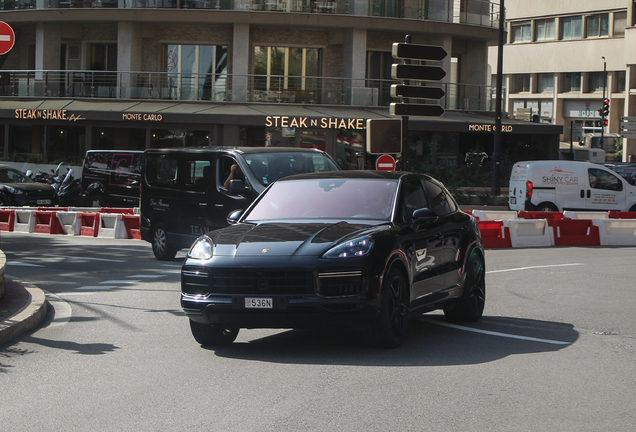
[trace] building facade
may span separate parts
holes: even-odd
[[[0,59],[0,147],[4,156],[53,160],[75,156],[80,159],[88,149],[141,149],[172,146],[221,145],[318,147],[326,150],[344,167],[357,166],[366,146],[366,120],[389,118],[392,45],[411,35],[412,43],[443,46],[449,55],[439,63],[448,74],[439,84],[447,94],[439,103],[447,110],[442,118],[412,118],[409,122],[409,139],[413,155],[421,157],[423,143],[437,142],[443,159],[452,166],[477,142],[491,148],[494,104],[488,65],[488,47],[497,41],[499,3],[480,0],[352,0],[346,1],[298,0],[208,0],[2,0],[0,18],[15,30],[15,47]],[[545,154],[558,139],[557,128],[511,122],[506,130],[508,138],[523,149],[536,142],[536,152]]]
[[[635,2],[631,0],[562,0],[557,2],[548,0],[523,1],[510,0],[505,2],[507,37],[503,58],[504,85],[506,89],[504,109],[514,118],[528,116],[529,112],[542,122],[563,125],[562,147],[568,148],[572,139],[574,147],[582,145],[600,147],[601,128],[605,140],[603,147],[609,160],[627,160],[636,153],[636,139],[621,139],[621,118],[636,115],[636,19]],[[606,98],[610,101],[607,125],[603,125],[601,110]],[[491,71],[495,71],[497,59],[496,49],[490,48]],[[596,141],[588,139],[597,136]]]

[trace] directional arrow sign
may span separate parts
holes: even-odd
[[[447,55],[446,50],[440,46],[435,46],[400,43],[394,43],[392,46],[392,54],[393,58],[425,60],[438,61],[443,60]]]
[[[636,138],[636,131],[621,131],[621,137],[625,138],[632,139]]]
[[[438,66],[415,65],[397,64],[392,64],[391,71],[391,75],[392,79],[419,80],[438,81],[442,79],[447,75],[444,69]]]
[[[390,115],[411,116],[419,116],[438,117],[444,114],[445,111],[444,108],[439,105],[413,104],[399,103],[390,103]]]
[[[446,95],[443,89],[438,87],[413,86],[401,85],[397,85],[393,84],[395,85],[391,85],[391,89],[390,93],[392,97],[412,98],[421,99],[440,99]]]

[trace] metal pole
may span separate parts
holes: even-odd
[[[603,112],[601,122],[602,122],[601,127],[601,131],[600,148],[603,149],[604,145],[604,141],[605,119],[605,113],[603,108],[605,103],[606,96],[607,74],[607,69],[606,64],[605,57],[601,57],[604,61],[603,90],[603,103],[602,108]]]
[[[500,195],[500,185],[499,187],[500,173],[501,145],[501,126],[502,104],[503,69],[504,22],[505,18],[504,0],[500,0],[500,11],[499,22],[498,45],[497,73],[496,92],[496,100],[494,141],[493,160],[493,175],[492,180],[491,195],[496,196]]]
[[[408,126],[409,116],[402,116],[402,142],[401,165],[400,170],[404,171],[408,171],[408,130],[409,132]],[[411,43],[412,39],[411,35],[405,35],[405,43]],[[403,85],[410,85],[410,80],[404,80]],[[405,59],[403,64],[410,64],[410,59]],[[407,97],[401,102],[406,103],[410,103]]]

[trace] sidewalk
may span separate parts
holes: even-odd
[[[5,278],[5,290],[4,294],[0,299],[0,347],[21,334],[37,326],[43,321],[47,313],[47,304],[45,294],[41,289],[31,285],[24,285],[19,282]]]

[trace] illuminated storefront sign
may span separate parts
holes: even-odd
[[[85,119],[78,115],[70,114],[65,109],[57,110],[49,110],[27,109],[15,109],[14,111],[16,119],[31,119],[54,120],[62,120],[73,121],[82,120]]]
[[[468,124],[468,130],[471,132],[494,132],[496,129],[495,125],[489,124]],[[513,125],[502,125],[502,132],[509,132],[509,133],[513,132]]]
[[[129,121],[162,121],[164,117],[160,114],[138,113],[122,113],[122,120]]]
[[[305,117],[283,116],[267,116],[265,119],[265,127],[301,128],[341,129],[356,129],[361,130],[366,129],[366,119],[360,118],[339,118],[329,117],[315,118]]]

